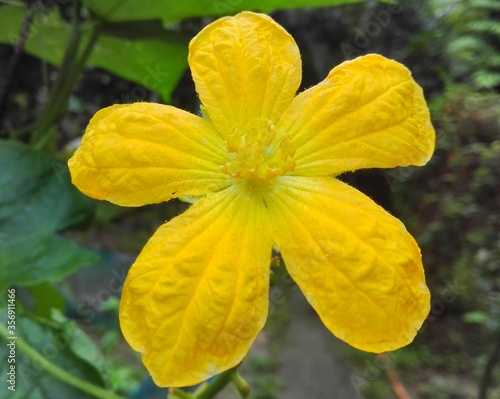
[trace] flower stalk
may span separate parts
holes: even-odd
[[[79,16],[81,5],[76,1],[74,12],[72,29],[70,38],[67,49],[56,79],[51,89],[47,100],[42,111],[41,116],[35,127],[32,144],[35,149],[44,149],[49,145],[54,136],[53,126],[66,113],[68,101],[71,95],[72,90],[82,71],[100,35],[100,24],[97,23],[92,26],[90,36],[88,40],[85,44],[78,59],[84,32]]]

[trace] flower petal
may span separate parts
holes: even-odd
[[[292,100],[300,84],[301,76],[301,64],[299,50],[292,37],[279,25],[266,15],[247,12],[243,12],[233,17],[222,18],[205,27],[190,43],[188,60],[196,87],[197,92],[209,118],[224,138],[235,129],[246,129],[259,118],[269,125],[275,124]]]
[[[228,177],[220,171],[219,166],[228,162],[228,155],[224,148],[224,144],[209,122],[199,117],[170,106],[150,103],[135,103],[128,105],[115,105],[99,111],[91,120],[83,137],[82,145],[68,162],[73,182],[83,193],[94,198],[106,200],[124,206],[137,206],[165,201],[183,195],[202,195],[229,186]]]
[[[400,221],[390,215],[362,193],[335,179],[328,177],[282,177],[275,193],[267,198],[266,202],[275,231],[275,239],[291,276],[298,284],[329,330],[339,338],[359,349],[377,353],[396,349],[411,342],[429,312],[430,306],[430,296],[426,286],[419,248]]]
[[[413,79],[409,70],[401,64],[378,55],[368,55],[344,63],[333,69],[323,82],[303,92],[296,97],[276,128],[278,143],[283,135],[289,135],[296,150],[295,154],[296,168],[293,174],[310,176],[337,174],[362,168],[389,168],[398,166],[423,165],[430,159],[434,149],[435,135],[422,90]]]
[[[123,290],[120,311],[121,329],[126,339],[133,348],[142,353],[144,363],[158,386],[186,386],[196,384],[241,362],[264,324],[268,310],[269,266],[272,247],[272,230],[262,201],[244,197],[231,187],[225,190],[202,198],[183,214],[160,227],[148,243],[129,272]]]

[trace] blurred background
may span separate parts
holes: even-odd
[[[111,104],[149,101],[169,104],[199,114],[199,104],[187,65],[187,44],[192,37],[215,18],[245,10],[266,11],[294,37],[301,51],[304,72],[301,90],[319,82],[339,63],[367,53],[378,53],[406,64],[425,91],[437,135],[436,154],[425,167],[361,171],[341,176],[402,220],[420,244],[433,301],[430,314],[414,343],[398,351],[377,356],[356,350],[337,340],[323,326],[282,267],[276,268],[276,283],[270,293],[272,314],[241,369],[252,388],[251,398],[386,399],[491,399],[500,397],[500,0],[402,0],[397,2],[321,0],[200,0],[191,2],[122,0],[48,0],[40,1],[0,1],[0,257],[0,323],[6,327],[7,288],[16,288],[16,332],[26,345],[17,344],[17,392],[8,391],[2,380],[2,398],[166,398],[166,391],[155,388],[138,356],[124,341],[119,330],[117,314],[120,292],[127,270],[156,228],[188,207],[179,201],[137,208],[123,208],[84,197],[70,184],[66,161],[72,155],[93,113]],[[105,391],[99,393],[76,386],[27,355],[26,347],[33,349],[51,364]],[[7,373],[8,349],[2,341],[0,374]],[[218,398],[239,397],[230,386]]]

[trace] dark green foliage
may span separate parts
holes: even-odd
[[[445,48],[448,56],[455,60],[450,69],[452,79],[470,82],[476,89],[492,89],[500,85],[500,54],[497,50],[500,46],[500,2],[492,0],[469,0],[455,3],[454,11],[447,14],[443,21],[451,28],[447,33],[449,42]],[[437,11],[440,11],[439,1],[435,1]]]
[[[418,237],[423,249],[428,273],[439,281],[459,279],[466,292],[458,299],[463,311],[473,309],[490,290],[500,290],[499,282],[494,279],[500,272],[498,262],[500,219],[498,212],[500,208],[500,143],[498,139],[500,120],[498,113],[498,96],[494,94],[482,95],[471,91],[465,87],[455,87],[446,91],[441,99],[434,103],[433,112],[438,137],[436,154],[431,162],[424,170],[416,172],[398,191],[400,198],[400,210],[411,223],[411,228],[419,232]],[[472,294],[479,289],[482,294]]]
[[[48,281],[57,281],[75,271],[80,267],[89,265],[98,261],[98,256],[90,251],[81,249],[73,242],[61,238],[56,234],[87,220],[92,213],[92,201],[80,193],[70,182],[67,166],[55,161],[49,156],[15,142],[0,141],[0,167],[2,174],[0,181],[0,287],[4,289],[15,284],[26,286]]]
[[[275,15],[299,43],[304,61],[304,89],[321,80],[332,67],[345,59],[376,51],[406,64],[427,93],[437,134],[437,150],[431,162],[423,168],[404,168],[365,174],[375,190],[365,190],[377,200],[392,196],[393,212],[402,219],[421,245],[428,283],[433,293],[432,313],[412,347],[402,349],[390,364],[402,373],[411,373],[406,385],[415,387],[415,398],[465,397],[458,374],[467,374],[469,385],[482,385],[485,393],[500,374],[493,355],[500,326],[500,4],[499,0],[402,0],[390,13],[389,3],[368,2],[354,7],[279,12]],[[95,256],[68,239],[67,229],[75,227],[92,213],[87,201],[70,186],[66,165],[59,162],[74,148],[73,138],[80,136],[90,116],[98,109],[116,102],[169,101],[193,110],[198,104],[189,76],[185,72],[188,40],[209,20],[197,18],[165,26],[191,16],[215,17],[248,8],[267,10],[292,6],[349,3],[354,1],[208,0],[193,2],[157,2],[117,1],[83,0],[82,24],[79,29],[85,45],[99,20],[99,39],[86,64],[98,68],[79,69],[84,78],[59,106],[71,116],[48,119],[55,134],[49,137],[50,145],[41,146],[53,157],[11,142],[0,141],[0,285],[16,284],[28,287],[37,319],[22,317],[19,324],[24,338],[42,353],[56,333],[64,332],[74,338],[50,360],[96,386],[105,386],[102,374],[108,368],[109,383],[113,391],[130,392],[138,380],[137,370],[143,371],[128,347],[115,353],[123,341],[114,324],[97,339],[107,355],[105,364],[98,355],[90,365],[88,355],[96,355],[96,349],[75,323],[61,318],[55,327],[38,322],[42,316],[47,320],[53,308],[63,310],[61,285],[49,285],[95,260]],[[25,126],[37,120],[36,110],[47,104],[47,90],[56,86],[51,80],[57,66],[61,66],[70,36],[73,5],[59,9],[52,1],[52,8],[38,10],[24,50],[42,61],[23,55],[13,80],[15,90],[1,124],[3,136],[29,143],[33,131]],[[114,206],[99,204],[96,220],[88,231],[69,234],[93,247],[137,253],[154,228],[177,212],[179,204],[171,202],[167,212],[153,206],[140,210],[117,210]],[[286,300],[292,287],[277,268],[276,285],[271,292],[272,313],[266,333],[271,342],[266,352],[249,361],[249,369],[253,369],[255,397],[276,398],[282,385],[274,373],[288,319]],[[7,60],[12,58],[25,12],[24,6],[1,6],[0,55]],[[88,397],[40,370],[35,376],[41,380],[35,397]],[[389,384],[380,368],[380,376],[366,384],[366,397],[390,397]],[[88,268],[89,281],[105,280]],[[106,298],[109,291],[97,290],[93,296]],[[448,374],[460,383],[443,384]],[[79,79],[66,70],[73,84]],[[352,180],[362,179],[363,173],[355,173]],[[73,281],[81,282],[82,274],[76,274]],[[112,308],[117,303],[100,301]],[[19,351],[21,362],[29,360]],[[380,15],[390,15],[386,24]],[[84,45],[74,50],[80,56]],[[106,13],[118,3],[116,12]],[[78,322],[93,333],[91,326]],[[375,22],[381,26],[374,34]]]
[[[437,1],[425,2],[425,6],[418,11],[424,21],[421,32],[407,48],[410,59],[433,60],[429,63],[418,63],[425,68],[417,71],[416,79],[423,85],[430,103],[431,112],[437,136],[436,151],[429,164],[422,168],[399,168],[385,173],[392,187],[395,210],[420,243],[428,282],[432,292],[432,308],[424,330],[416,343],[416,348],[425,345],[418,352],[429,351],[434,354],[433,361],[425,367],[446,375],[467,374],[471,379],[467,385],[474,387],[460,391],[460,397],[475,397],[481,388],[482,394],[493,389],[500,373],[495,357],[500,327],[500,203],[500,33],[500,2],[481,0],[459,1]],[[459,392],[454,389],[449,392],[437,382],[419,386],[417,397],[455,397]]]
[[[17,330],[22,333],[23,338],[30,346],[43,356],[45,360],[83,380],[91,382],[97,386],[104,387],[107,382],[103,377],[106,373],[104,366],[104,360],[97,346],[79,329],[74,322],[66,320],[59,315],[53,320],[41,322],[18,311],[17,318]],[[17,385],[15,391],[7,391],[5,383],[2,387],[6,393],[6,397],[13,399],[22,399],[26,398],[37,399],[53,398],[92,399],[93,395],[81,391],[72,386],[67,385],[51,374],[47,373],[45,364],[37,363],[17,348],[15,365]],[[0,355],[2,359],[6,359],[9,348],[2,339],[0,347]],[[7,374],[10,364],[3,360],[0,366],[0,371],[3,377]],[[6,308],[0,308],[0,321],[5,327],[6,323]]]

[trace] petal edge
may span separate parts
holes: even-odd
[[[210,123],[199,117],[170,106],[150,103],[135,103],[128,105],[115,105],[101,110],[92,118],[82,139],[82,144],[68,162],[73,184],[87,195],[97,199],[106,200],[124,206],[138,206],[166,201],[174,197],[185,195],[203,195],[229,186],[228,177],[220,171],[219,166],[225,164],[229,158],[222,140],[214,130]]]
[[[236,365],[243,359],[265,322],[268,308],[269,266],[272,244],[271,228],[262,202],[245,198],[232,188],[224,190],[201,199],[183,214],[159,228],[143,250],[127,276],[123,291],[120,309],[120,322],[122,331],[129,344],[142,354],[144,362],[157,385],[176,387],[193,385]]]
[[[289,177],[281,179],[281,186],[274,195],[267,198],[267,204],[275,230],[275,240],[280,249],[290,275],[297,283],[328,329],[339,338],[359,349],[377,353],[396,349],[411,342],[425,319],[430,309],[429,292],[426,286],[419,248],[400,221],[393,217],[360,192],[333,178],[318,178]]]
[[[278,138],[284,135],[290,135],[295,151],[296,168],[292,175],[301,176],[313,176],[338,174],[363,168],[387,168],[412,165],[423,166],[430,158],[434,150],[435,135],[422,90],[413,79],[409,70],[395,61],[389,60],[379,55],[371,54],[341,64],[333,69],[324,81],[298,95],[287,110],[276,129]]]
[[[285,30],[267,15],[249,12],[242,12],[233,17],[222,18],[205,27],[190,43],[188,60],[197,92],[209,118],[224,138],[236,129],[245,130],[258,120],[262,120],[266,123],[275,124],[293,99],[301,81],[301,62],[298,48],[293,39]]]

